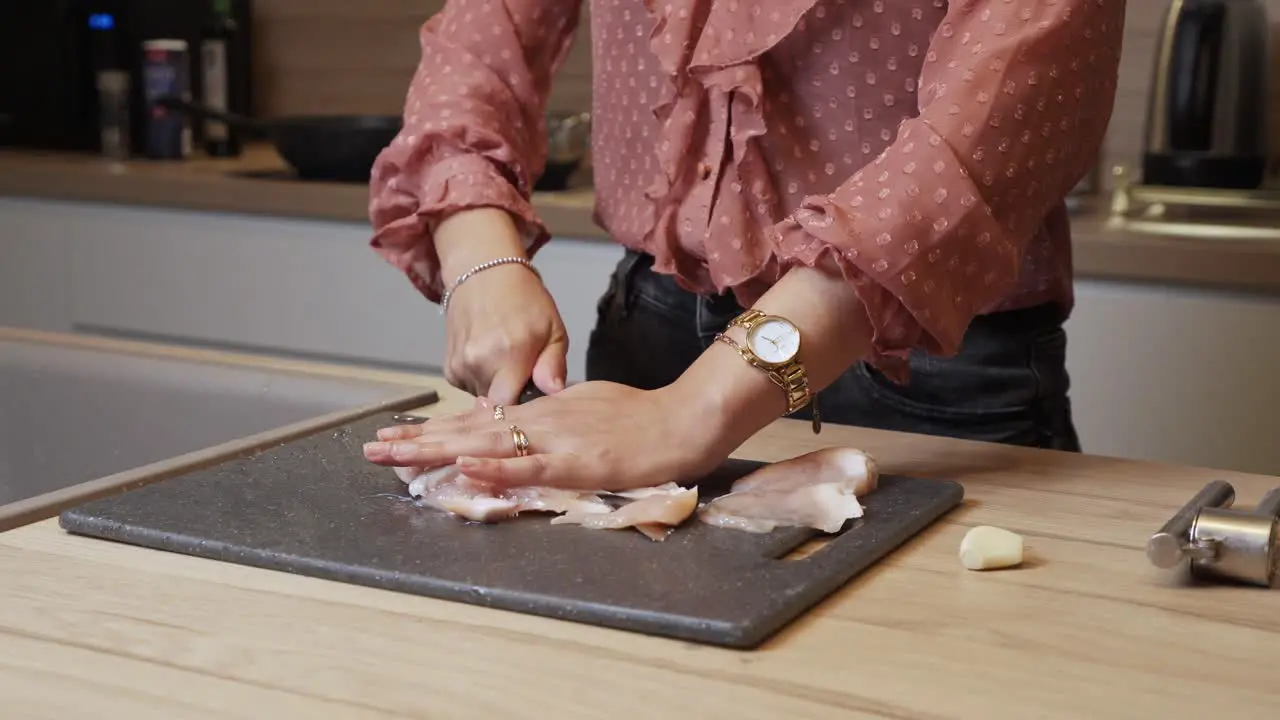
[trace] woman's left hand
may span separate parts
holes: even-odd
[[[593,381],[574,385],[554,395],[542,397],[522,405],[503,407],[501,421],[495,408],[482,402],[471,412],[431,419],[423,423],[385,428],[378,432],[378,441],[364,445],[366,459],[389,466],[433,467],[455,463],[468,477],[505,486],[543,485],[588,490],[621,490],[698,479],[717,467],[733,449],[719,447],[715,435],[717,418],[697,417],[693,407],[672,388],[648,391],[608,382]],[[529,441],[526,456],[518,457],[512,425],[520,429]]]

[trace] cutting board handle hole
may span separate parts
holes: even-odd
[[[802,560],[811,557],[829,545],[838,535],[818,535],[809,539],[780,556],[778,559],[786,561]]]

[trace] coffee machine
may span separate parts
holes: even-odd
[[[0,5],[0,69],[0,119],[0,145],[75,150],[89,150],[97,143],[95,101],[97,73],[123,65],[122,28],[125,7],[117,0],[8,0]]]
[[[1264,0],[1171,0],[1160,29],[1147,114],[1142,163],[1142,184],[1155,186],[1257,189],[1264,181],[1268,164],[1268,101],[1270,94],[1270,27]]]
[[[201,34],[210,17],[211,0],[0,0],[0,147],[96,152],[102,149],[98,99],[100,76],[106,70],[116,70],[128,76],[129,112],[132,117],[143,118],[142,43],[149,39],[185,39],[191,48],[198,48]],[[244,95],[233,109],[245,115],[252,115],[249,65],[252,0],[233,0],[231,7],[240,30],[237,50],[244,58]],[[145,143],[145,122],[132,123],[132,146],[141,148]],[[192,72],[192,92],[200,92],[201,73]]]

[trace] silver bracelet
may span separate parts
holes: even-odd
[[[527,258],[512,256],[494,259],[480,264],[468,270],[460,275],[451,288],[444,292],[441,301],[440,310],[441,314],[446,314],[450,300],[453,294],[461,284],[471,277],[481,272],[501,265],[512,264],[519,264],[526,267],[541,279],[540,274]]]

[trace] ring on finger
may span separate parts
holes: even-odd
[[[495,405],[493,409],[493,418],[498,421],[505,421],[505,411],[503,405]]]
[[[530,443],[528,438],[522,430],[513,424],[509,426],[517,457],[524,457],[528,455]]]

